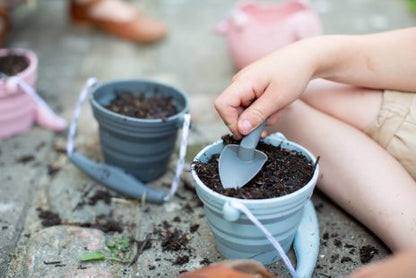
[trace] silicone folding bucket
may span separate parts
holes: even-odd
[[[152,81],[144,80],[126,80],[104,83],[100,84],[94,88],[90,96],[90,101],[93,111],[94,116],[99,124],[99,135],[103,157],[106,164],[117,166],[144,182],[156,179],[165,173],[172,153],[175,147],[178,129],[182,124],[184,115],[189,109],[189,103],[188,98],[185,93],[180,90],[167,85]],[[133,92],[139,92],[146,97],[154,95],[161,97],[171,97],[177,110],[176,114],[165,119],[142,119],[130,117],[113,112],[105,107],[115,98],[118,91]]]
[[[227,205],[231,200],[237,200],[245,205],[281,245],[286,253],[291,247],[305,213],[305,206],[309,201],[315,187],[318,178],[319,166],[317,166],[311,180],[302,188],[290,194],[276,198],[251,200],[228,197],[215,192],[206,186],[199,178],[193,168],[192,175],[198,196],[203,203],[207,220],[214,237],[216,247],[223,257],[230,259],[253,259],[267,265],[280,259],[279,254],[273,246],[254,224],[243,214],[239,214],[237,210],[233,212]],[[276,136],[271,136],[266,138],[264,142],[302,153],[308,159],[313,163],[317,160],[307,149],[293,142],[285,140]],[[195,157],[193,161],[206,162],[215,154],[219,154],[224,146],[222,142],[218,141],[202,149]],[[319,232],[316,218],[313,223],[313,245],[310,251],[314,254],[311,258],[312,262],[312,270],[315,263],[319,248]],[[305,242],[301,242],[301,249],[305,250]],[[314,212],[313,208],[308,207],[309,212]],[[302,260],[302,264],[307,262],[309,260]]]
[[[270,4],[263,1],[243,1],[231,10],[230,15],[225,19],[216,25],[216,32],[224,36],[225,38],[229,53],[235,67],[240,69],[269,53],[279,48],[304,38],[322,34],[322,25],[320,19],[307,0],[289,0],[285,1],[274,1]]]
[[[5,138],[22,133],[30,129],[36,120],[36,105],[30,96],[23,92],[21,88],[16,83],[5,77],[0,77],[0,139]],[[33,87],[36,81],[37,77],[38,60],[36,55],[32,51],[23,49],[0,49],[0,56],[5,56],[11,53],[26,57],[29,62],[28,67],[17,75],[29,85]]]

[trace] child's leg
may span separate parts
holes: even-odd
[[[353,86],[329,81],[321,79],[317,79],[312,81],[303,95],[302,100],[311,106],[322,112],[326,113],[361,130],[363,130],[369,126],[377,118],[382,102],[382,93],[380,90],[376,90],[365,88],[360,88]]]
[[[389,278],[394,277],[407,278],[411,278],[416,277],[416,249],[411,249],[395,254],[389,258],[362,267],[353,273],[349,278]]]
[[[356,128],[327,114],[323,113],[301,101],[296,101],[280,113],[277,123],[273,127],[274,131],[280,131],[290,139],[303,145],[309,149],[316,155],[321,157],[320,164],[321,173],[317,188],[321,190],[375,233],[393,250],[398,250],[416,247],[416,184],[399,162],[371,139]],[[350,112],[355,114],[358,105]]]

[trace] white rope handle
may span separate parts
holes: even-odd
[[[168,201],[176,192],[178,188],[181,174],[184,166],[187,147],[187,141],[189,133],[191,118],[190,113],[185,113],[182,128],[182,137],[180,147],[179,157],[176,169],[175,176],[172,182],[169,194],[164,197],[164,201]],[[66,152],[67,150],[67,156],[71,156],[74,151],[74,143],[78,121],[81,113],[81,109],[84,102],[91,88],[98,82],[96,78],[89,78],[83,87],[82,91],[80,93],[71,122],[68,134],[67,145]]]
[[[175,176],[171,184],[170,192],[164,197],[164,201],[168,201],[176,192],[179,186],[180,178],[181,174],[183,170],[187,148],[187,141],[189,133],[190,125],[191,121],[191,117],[189,113],[184,114],[184,119],[182,127],[182,135],[180,147],[179,157],[176,169]]]
[[[272,244],[278,252],[288,269],[290,273],[293,278],[298,278],[298,276],[293,266],[290,261],[290,260],[283,249],[280,244],[266,228],[260,222],[243,203],[233,200],[229,202],[230,206],[244,213],[251,222],[255,225],[263,232],[266,237]]]
[[[78,120],[80,115],[82,106],[89,92],[91,87],[95,85],[98,82],[97,79],[92,77],[93,78],[89,78],[83,87],[82,91],[80,93],[75,109],[71,122],[70,127],[68,134],[67,145],[67,155],[69,158],[72,154],[74,150],[74,140],[76,132]]]

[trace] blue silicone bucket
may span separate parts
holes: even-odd
[[[277,261],[281,258],[278,252],[264,235],[244,214],[240,214],[238,211],[230,212],[226,204],[233,200],[237,200],[245,205],[251,212],[265,227],[281,245],[285,252],[289,250],[293,243],[305,211],[305,206],[310,200],[318,179],[319,166],[317,166],[311,180],[302,188],[290,194],[276,198],[251,200],[228,197],[220,194],[207,187],[198,177],[196,171],[192,168],[192,175],[197,194],[203,203],[207,220],[214,237],[216,247],[222,256],[228,259],[254,259],[266,265]],[[302,153],[312,163],[316,163],[316,158],[305,148],[293,142],[274,136],[269,136],[263,142]],[[212,155],[221,153],[224,146],[222,142],[218,141],[202,149],[193,160],[206,163]],[[319,234],[316,219],[314,222],[313,241],[314,245]],[[313,246],[314,254],[317,254],[318,246]],[[308,205],[308,211],[312,210]],[[312,259],[316,261],[316,257]]]
[[[143,80],[123,80],[99,84],[98,86],[94,87],[90,96],[90,103],[99,126],[99,134],[101,149],[105,163],[119,167],[137,178],[141,181],[145,182],[153,180],[161,176],[166,172],[170,158],[175,147],[178,129],[182,126],[184,115],[189,111],[189,101],[186,93],[174,87],[153,81]],[[126,116],[113,112],[105,107],[115,98],[117,91],[139,92],[146,97],[154,95],[161,97],[172,97],[177,113],[165,119],[143,119]]]

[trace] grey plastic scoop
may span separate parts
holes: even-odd
[[[243,138],[239,145],[235,144],[229,144],[225,146],[220,155],[219,160],[219,174],[222,185],[225,188],[238,188],[243,186],[249,182],[260,170],[267,160],[267,154],[255,149],[259,140],[263,129],[267,121],[265,121],[249,134]]]

